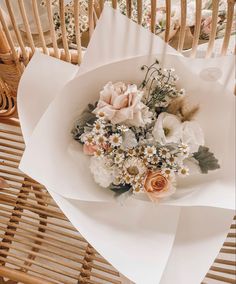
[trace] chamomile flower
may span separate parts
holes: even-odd
[[[90,133],[84,133],[86,134],[82,134],[80,138],[83,143],[87,145],[93,145],[94,143],[94,136]]]
[[[122,178],[119,176],[115,176],[114,181],[113,179],[113,184],[116,185],[118,185],[122,183]]]
[[[147,168],[144,163],[142,159],[134,157],[130,157],[132,158],[128,158],[124,163],[124,168],[126,172],[130,175],[136,177],[134,176],[139,176],[144,174],[147,170]]]
[[[135,194],[143,192],[142,191],[142,186],[141,186],[137,183],[136,183],[132,185],[134,195]]]
[[[168,178],[169,177],[173,175],[174,173],[174,171],[169,168],[163,168],[161,171],[162,174]]]
[[[133,179],[131,175],[127,174],[124,176],[124,182],[127,184],[131,184],[131,183]]]
[[[115,156],[114,159],[114,163],[119,165],[122,166],[122,162],[124,161],[124,155],[123,154],[119,154]]]
[[[189,169],[186,167],[181,167],[178,171],[178,175],[184,177],[188,176],[189,174]]]
[[[170,157],[166,159],[166,163],[172,166],[176,164],[177,160],[177,159],[174,155],[170,155]]]
[[[120,125],[116,128],[122,132],[126,132],[130,129],[126,126],[124,125]]]
[[[103,135],[97,135],[96,137],[95,135],[95,140],[97,144],[103,145],[107,142],[107,138]]]
[[[144,154],[149,157],[151,157],[156,154],[156,148],[153,146],[147,146],[144,151]]]
[[[183,143],[181,144],[180,145],[179,143],[178,148],[182,156],[188,156],[190,152],[190,149],[188,145]]]
[[[93,132],[97,134],[102,134],[104,133],[104,129],[105,125],[101,122],[103,121],[98,120],[97,119],[93,125]]]
[[[167,158],[168,159],[171,155],[169,149],[165,147],[161,147],[163,148],[160,148],[158,152],[161,157],[163,158]]]
[[[119,134],[113,134],[109,137],[109,141],[113,147],[117,147],[121,145],[122,143],[122,136]]]
[[[131,148],[133,149],[128,149],[127,154],[127,155],[133,157],[131,156],[135,156],[136,152],[135,149]]]
[[[102,158],[104,155],[104,150],[102,148],[98,148],[94,153],[94,156],[98,158]]]
[[[160,160],[158,156],[157,155],[153,155],[151,159],[151,163],[154,164],[158,164]]]

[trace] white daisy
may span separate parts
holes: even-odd
[[[82,134],[80,138],[82,142],[86,144],[87,145],[93,145],[95,141],[94,140],[94,136],[90,133],[84,133],[86,134]]]
[[[159,157],[157,155],[153,155],[152,160],[151,158],[151,163],[154,164],[158,164],[160,161]]]
[[[174,155],[170,155],[170,157],[166,160],[167,164],[171,165],[172,166],[176,164],[177,160],[177,159]]]
[[[188,176],[189,174],[189,169],[187,167],[183,167],[178,170],[178,175],[184,177]]]
[[[125,170],[129,175],[134,176],[142,176],[145,172],[146,174],[147,169],[142,159],[134,157],[130,157],[132,158],[128,158],[124,163],[124,166]]]
[[[162,158],[169,158],[171,155],[169,149],[165,147],[161,147],[163,148],[160,148],[158,152],[159,154]]]
[[[132,186],[134,195],[135,194],[144,192],[143,191],[142,185],[141,187],[139,184],[138,184],[133,184]]]
[[[130,129],[125,125],[120,125],[116,128],[122,132],[126,132]]]
[[[145,152],[143,153],[149,157],[151,157],[156,154],[156,148],[153,146],[147,146],[144,151]]]
[[[113,134],[109,137],[109,141],[113,147],[117,147],[121,145],[122,143],[122,139],[121,135],[117,134]]]
[[[95,120],[97,121],[93,124],[93,132],[97,134],[101,134],[104,133],[104,127],[105,127],[103,123],[99,120]]]
[[[127,174],[124,176],[124,182],[127,184],[131,184],[131,183],[133,179],[133,177],[131,175]]]
[[[119,156],[119,154],[115,156],[114,159],[114,163],[119,165],[119,163],[121,167],[123,165],[121,164],[124,160],[124,155],[120,154]]]
[[[105,142],[106,144],[107,138],[103,135],[97,135],[96,137],[95,135],[95,140],[98,144],[103,145],[104,145]]]
[[[94,156],[98,158],[102,158],[104,155],[104,150],[102,148],[98,148],[94,153]]]
[[[189,156],[190,152],[190,148],[189,148],[188,144],[182,143],[178,145],[178,148],[180,152],[180,155],[184,157],[182,158]]]
[[[173,175],[174,173],[174,171],[169,168],[163,168],[161,171],[161,172],[164,176],[169,177]]]

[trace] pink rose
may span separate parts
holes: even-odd
[[[83,146],[83,152],[87,155],[93,155],[94,153],[94,151],[95,153],[97,149],[97,145],[93,144],[91,145],[90,143],[89,145],[85,144]]]
[[[152,201],[157,201],[162,198],[172,195],[175,191],[175,187],[173,183],[171,182],[169,178],[165,177],[160,171],[149,171],[146,176],[144,184],[144,190],[147,195],[150,199]]]
[[[141,101],[144,92],[138,90],[137,85],[125,85],[124,83],[120,82],[113,84],[110,82],[105,85],[103,89],[100,93],[100,98],[97,107],[94,111],[96,113],[104,113],[107,119],[111,121],[112,124],[124,123],[135,126],[144,126],[150,117],[150,113],[147,111],[148,109]]]
[[[202,23],[202,32],[208,35],[210,34],[212,27],[212,16],[210,16],[206,18]],[[218,22],[221,20],[218,16]]]

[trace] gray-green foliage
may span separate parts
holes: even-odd
[[[193,153],[193,156],[198,162],[202,173],[206,174],[209,172],[207,171],[218,169],[220,168],[220,166],[217,159],[215,157],[213,153],[209,151],[209,148],[204,146],[200,146],[198,150],[198,152]]]
[[[84,133],[86,127],[93,124],[96,119],[96,115],[93,112],[93,111],[96,107],[96,103],[95,105],[91,104],[88,104],[87,108],[83,111],[72,130],[72,134],[74,139],[79,141],[80,136]]]

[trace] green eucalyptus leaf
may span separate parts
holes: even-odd
[[[128,192],[130,189],[130,185],[126,184],[125,185],[119,184],[121,185],[112,185],[109,189],[113,191],[115,193],[115,197],[117,197],[124,193]]]
[[[202,173],[206,174],[209,172],[207,171],[215,170],[220,168],[220,166],[217,159],[215,157],[213,153],[209,151],[209,148],[204,146],[199,146],[198,152],[193,153],[193,157],[197,160]]]

